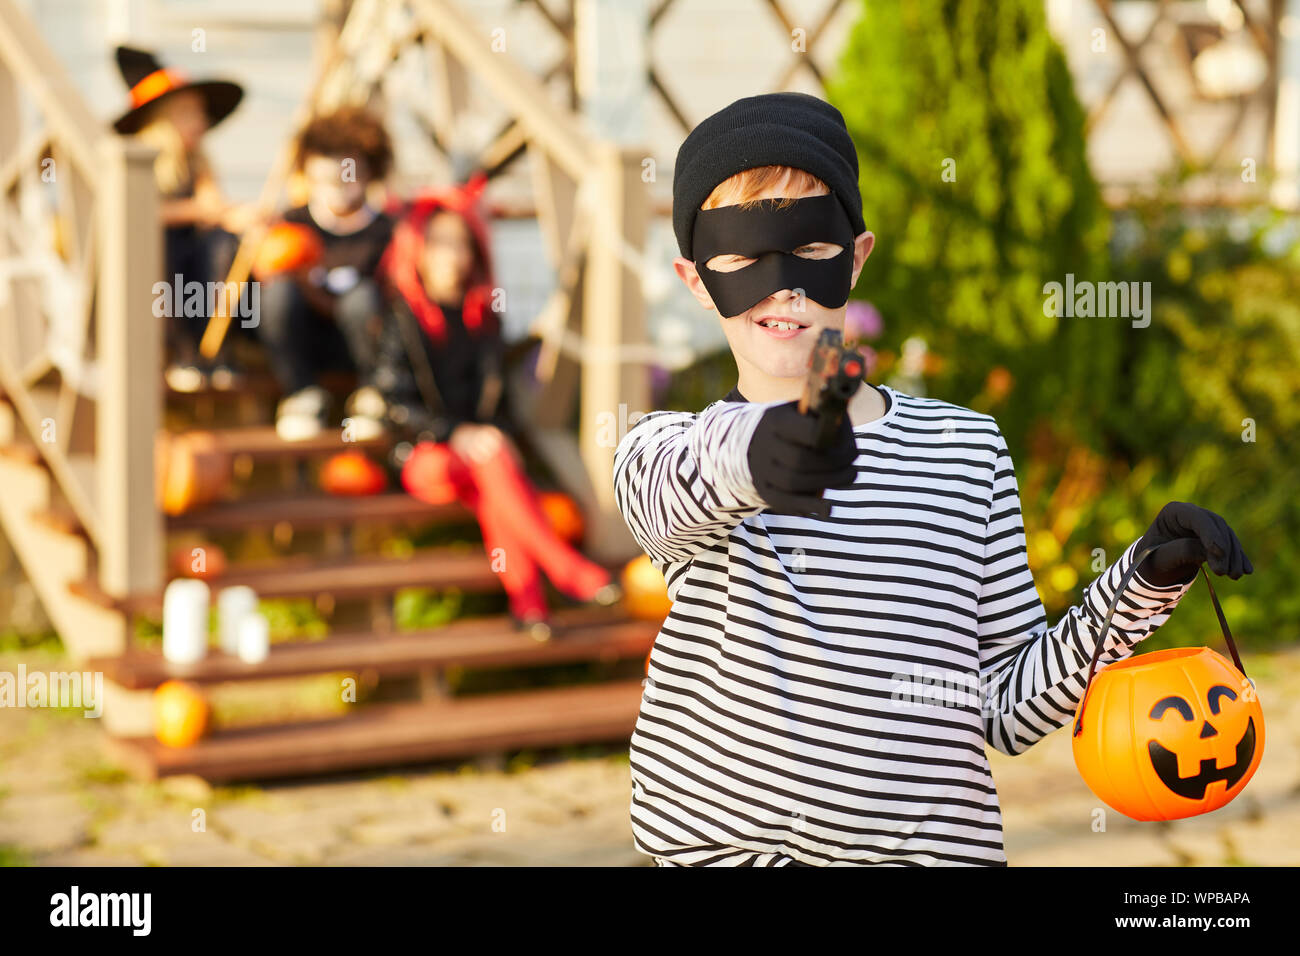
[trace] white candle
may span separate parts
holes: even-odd
[[[256,664],[265,660],[269,653],[269,626],[266,617],[257,612],[250,612],[241,618],[238,627],[238,653],[241,660],[249,664]]]
[[[256,594],[250,586],[234,586],[222,589],[218,594],[218,626],[221,650],[228,654],[236,656],[239,652],[239,626],[244,617],[257,611],[258,601]]]
[[[174,663],[195,663],[206,655],[208,643],[208,621],[210,602],[210,588],[203,580],[182,578],[171,581],[165,588],[163,618],[163,654],[165,659]]]

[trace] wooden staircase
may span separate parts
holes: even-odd
[[[69,506],[57,502],[41,455],[10,434],[0,449],[0,480],[11,493],[0,497],[7,526],[41,537],[41,550],[62,549],[62,591],[53,591],[48,576],[40,576],[46,600],[114,624],[125,651],[94,651],[79,667],[103,674],[117,701],[108,742],[110,755],[135,774],[147,778],[191,772],[213,781],[305,774],[423,761],[527,747],[544,747],[627,738],[634,724],[642,690],[637,674],[658,630],[657,623],[629,618],[621,609],[590,606],[560,607],[553,613],[553,638],[541,644],[514,628],[507,613],[463,617],[436,629],[393,631],[391,597],[405,587],[452,588],[475,594],[500,594],[500,582],[478,542],[418,549],[405,559],[371,554],[288,554],[252,562],[237,562],[209,580],[214,596],[224,587],[248,584],[262,599],[327,597],[329,604],[360,603],[362,614],[379,609],[367,626],[337,629],[324,639],[275,642],[267,659],[253,666],[213,648],[198,665],[177,665],[131,639],[135,616],[160,617],[163,594],[155,591],[112,597],[98,587],[88,535]],[[229,497],[206,508],[166,519],[168,537],[233,537],[273,526],[301,531],[352,528],[366,521],[386,527],[463,524],[474,519],[462,505],[427,505],[398,490],[361,498],[334,497],[302,488],[302,468],[344,448],[336,433],[310,442],[282,443],[270,425],[208,425],[204,429],[229,453],[246,456],[272,472],[288,462],[289,490],[244,494],[238,486]],[[239,681],[297,678],[346,672],[374,680],[415,677],[419,700],[406,703],[356,704],[346,717],[218,731],[191,747],[173,750],[155,741],[144,719],[148,695],[166,680],[183,679],[205,687]],[[443,676],[450,670],[517,670],[598,661],[623,667],[613,683],[458,696],[448,694]],[[202,396],[173,393],[167,397],[173,415],[202,402]],[[253,390],[264,416],[274,408],[275,393]],[[383,451],[385,441],[367,443],[371,452]],[[0,424],[9,407],[0,402]]]
[[[111,133],[76,93],[75,86],[16,0],[0,0],[0,126],[12,134],[0,138],[0,524],[76,667],[91,666],[106,675],[102,722],[114,753],[143,777],[195,772],[219,780],[320,772],[499,750],[628,738],[639,706],[641,667],[659,624],[632,620],[616,608],[557,608],[553,639],[541,645],[514,630],[507,614],[478,613],[434,630],[395,631],[393,597],[406,586],[458,589],[477,608],[505,602],[480,542],[456,539],[451,527],[471,519],[462,507],[430,507],[396,491],[361,499],[328,498],[314,489],[313,473],[324,458],[347,447],[383,454],[388,443],[344,443],[339,430],[318,441],[284,444],[270,425],[277,393],[264,375],[231,392],[169,393],[163,382],[163,332],[153,287],[164,271],[153,149]],[[451,141],[460,118],[471,113],[470,84],[480,84],[510,115],[509,127],[484,149],[477,166],[495,171],[527,154],[543,246],[559,281],[531,329],[542,344],[534,374],[539,389],[520,403],[520,428],[554,483],[574,496],[588,518],[588,551],[612,569],[636,553],[608,482],[614,452],[603,423],[612,410],[648,408],[649,376],[644,363],[624,356],[644,343],[644,295],[637,270],[647,219],[641,148],[595,139],[576,115],[553,103],[544,82],[490,47],[479,26],[450,0],[377,0],[356,6],[323,65],[303,114],[379,96],[388,64],[414,44],[427,54],[441,97],[430,118],[436,146]],[[214,589],[248,583],[264,598],[309,598],[331,627],[325,639],[274,644],[269,659],[253,667],[215,652],[195,668],[178,669],[135,638],[141,619],[158,615],[173,549],[199,540],[241,554],[209,581]],[[392,690],[408,684],[417,700],[349,705],[347,716],[322,721],[221,730],[184,751],[161,748],[151,739],[151,691],[165,680],[180,676],[205,686],[342,672],[373,676]],[[159,436],[196,431],[235,463],[229,494],[198,510],[168,518],[157,503],[155,444]],[[563,668],[586,661],[599,684],[457,695],[447,674]],[[375,546],[386,530],[402,528],[444,529],[443,542],[397,558]],[[267,210],[277,203],[291,151],[284,148],[262,199]],[[41,179],[46,154],[57,160],[57,179]]]

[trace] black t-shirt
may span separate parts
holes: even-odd
[[[439,303],[446,326],[446,339],[436,345],[425,336],[425,350],[433,370],[436,384],[447,410],[456,417],[467,420],[474,420],[482,384],[480,367],[481,361],[479,344],[472,340],[463,322],[463,314],[460,304]]]
[[[436,343],[423,330],[405,300],[393,293],[380,338],[373,382],[390,405],[409,406],[409,423],[415,432],[427,427],[441,442],[460,421],[489,422],[510,433],[513,427],[504,407],[506,396],[498,392],[486,419],[480,417],[479,406],[488,383],[501,387],[504,344],[499,335],[473,336],[464,324],[461,304],[440,304],[445,323],[445,337]],[[425,366],[433,376],[434,395],[427,395],[420,382]],[[420,339],[422,355],[410,351],[414,338]]]
[[[372,277],[392,236],[394,224],[392,217],[380,211],[368,225],[354,233],[338,234],[324,229],[313,219],[307,206],[301,206],[287,211],[284,215],[285,221],[308,225],[316,231],[322,243],[323,251],[320,268],[325,275],[332,275],[334,280],[320,282],[327,287],[342,285],[349,286],[359,279]],[[354,277],[345,270],[356,270]]]

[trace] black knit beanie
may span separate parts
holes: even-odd
[[[682,256],[692,260],[692,232],[699,207],[719,183],[745,169],[768,165],[786,165],[807,171],[823,180],[844,205],[856,236],[865,230],[858,180],[858,154],[839,109],[823,100],[803,92],[777,92],[741,98],[697,124],[680,146],[675,163],[673,185],[673,226]]]

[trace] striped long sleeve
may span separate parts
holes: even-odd
[[[986,740],[999,751],[1013,755],[1022,752],[1049,732],[1070,722],[1083,691],[1089,665],[1111,599],[1135,556],[1136,540],[1084,590],[1081,603],[1068,609],[1054,627],[1049,626],[1029,568],[1019,494],[1013,464],[1003,437],[998,433],[991,505],[985,533],[984,559],[978,609],[981,678]],[[1136,644],[1165,622],[1190,583],[1160,588],[1148,584],[1135,572],[1118,604],[1097,667],[1131,656]]]
[[[662,571],[666,565],[686,559],[724,539],[739,522],[766,507],[751,481],[747,461],[749,442],[766,405],[742,403],[715,402],[699,414],[658,410],[641,417],[623,438],[615,452],[614,483],[616,502],[637,542]]]
[[[1020,752],[1071,717],[1108,602],[1133,556],[1133,545],[1084,589],[1080,603],[1050,628],[1030,573],[1015,469],[994,418],[960,406],[879,387],[888,407],[882,417],[853,426],[858,453],[853,484],[824,492],[831,511],[824,517],[766,511],[746,470],[746,448],[763,406],[724,399],[697,414],[659,411],[640,420],[616,449],[614,476],[617,503],[637,540],[665,575],[673,604],[655,640],[630,752],[634,846],[663,865],[1005,865],[1000,810],[986,751]],[[1102,662],[1124,657],[1166,619],[1187,586],[1153,589],[1135,575],[1121,599]]]

